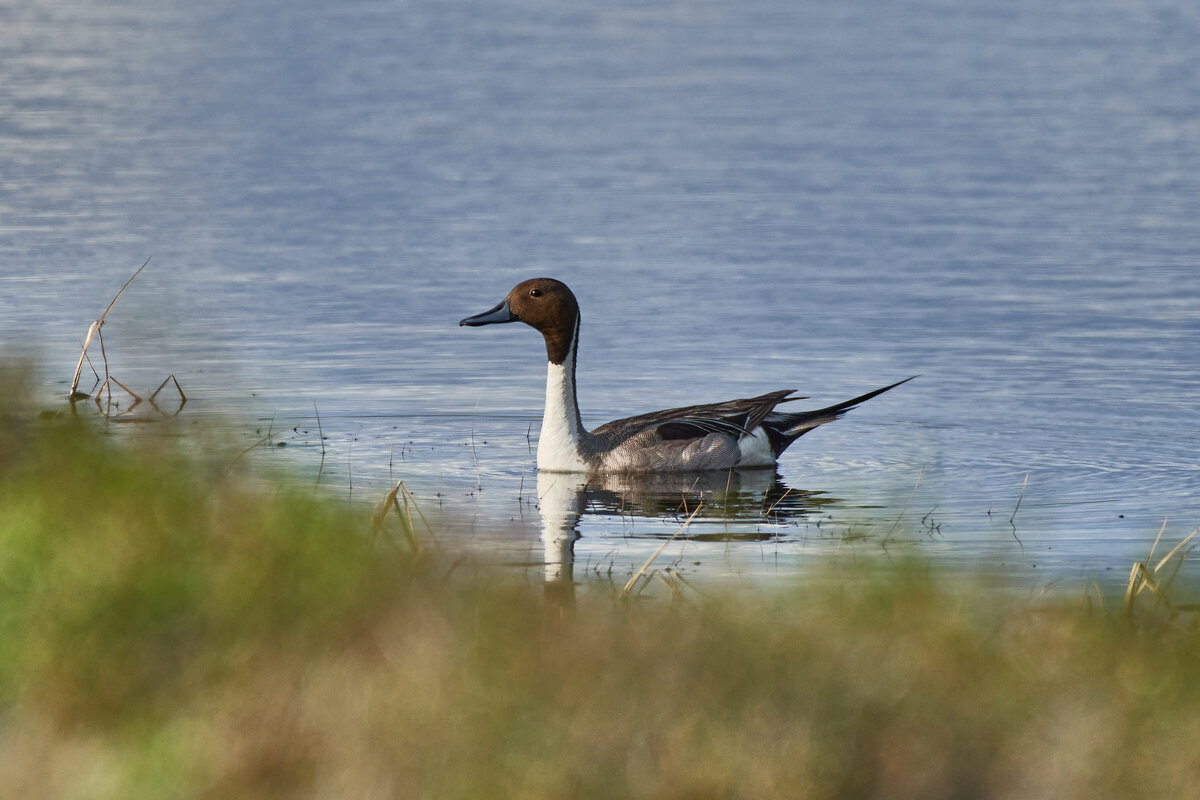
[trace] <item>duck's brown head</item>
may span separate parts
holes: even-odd
[[[553,363],[562,364],[567,358],[574,340],[579,318],[578,304],[571,290],[562,282],[549,278],[534,278],[520,283],[513,288],[502,302],[486,312],[460,320],[460,326],[476,326],[512,322],[524,322],[542,333],[545,339],[548,359]]]

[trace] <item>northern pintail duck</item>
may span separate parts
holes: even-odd
[[[909,378],[825,408],[793,413],[776,412],[777,405],[802,398],[790,390],[775,391],[757,397],[664,410],[613,421],[588,432],[582,425],[576,396],[575,377],[580,315],[577,299],[564,283],[550,278],[537,278],[518,283],[501,303],[485,312],[459,321],[462,327],[523,321],[543,334],[548,360],[546,401],[538,448],[537,464],[540,471],[591,473],[632,473],[677,472],[773,467],[786,448],[804,433],[836,419],[859,404],[906,382]]]

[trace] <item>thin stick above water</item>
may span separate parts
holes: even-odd
[[[149,264],[149,256],[145,261],[126,282],[114,297],[99,319],[92,323],[85,339],[79,361],[75,370],[70,390],[69,396],[74,397],[77,393],[82,367],[86,357],[88,349],[94,339],[99,333],[109,313],[123,293],[144,269]],[[108,378],[106,363],[106,379]]]
[[[628,596],[632,589],[661,552],[685,530],[703,507],[702,502],[674,532],[670,537],[664,540],[626,584],[622,591],[622,596]]]
[[[1018,498],[1016,505],[1009,521],[1011,525],[1015,528],[1014,520],[1019,510],[1028,481],[1029,476],[1029,472],[1027,472],[1024,478],[1021,491]]]

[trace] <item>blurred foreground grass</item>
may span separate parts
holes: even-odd
[[[0,411],[0,779],[5,796],[28,798],[481,797],[1191,797],[1200,779],[1200,638],[1192,621],[1136,620],[1072,602],[1036,606],[913,565],[774,591],[691,597],[689,602],[626,603],[607,591],[587,592],[572,609],[549,602],[517,576],[488,568],[456,569],[441,555],[419,557],[370,531],[365,518],[337,503],[228,470],[229,457],[183,457],[168,436],[119,444],[81,424],[39,420],[12,408]]]

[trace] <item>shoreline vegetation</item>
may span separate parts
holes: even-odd
[[[0,412],[0,786],[23,798],[760,797],[1188,797],[1200,779],[1200,639],[1187,567],[1169,581],[1188,548],[1168,548],[1131,572],[1144,589],[1132,598],[1014,598],[993,585],[919,564],[863,563],[858,574],[818,576],[793,586],[735,593],[663,592],[648,603],[598,585],[566,605],[521,576],[424,543],[404,493],[383,523],[280,476],[264,481],[216,445],[210,457],[185,454],[173,436],[115,440],[96,425],[30,413],[19,379],[4,381]]]

